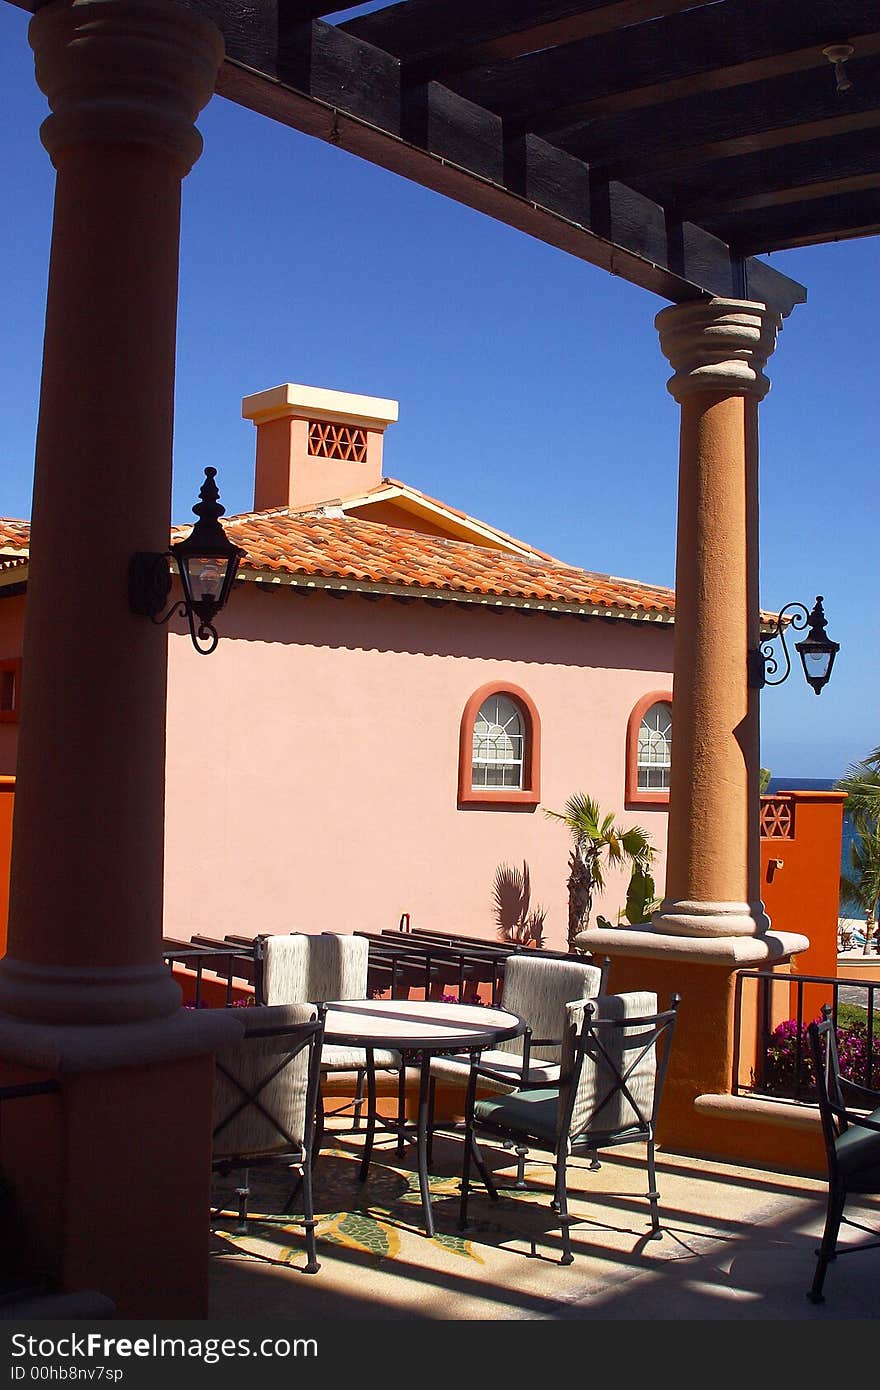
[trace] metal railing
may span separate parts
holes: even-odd
[[[252,944],[242,945],[232,942],[228,944],[211,939],[195,936],[189,941],[180,941],[170,938],[163,939],[163,958],[170,969],[175,963],[194,973],[194,980],[192,1004],[197,1008],[203,1004],[203,976],[206,969],[215,978],[225,979],[225,1002],[228,1007],[234,1002],[234,988],[243,984],[257,985],[257,969]]]
[[[545,959],[571,960],[568,954],[513,944],[495,943],[474,937],[395,928],[380,933],[354,932],[369,941],[368,992],[378,994],[390,993],[391,998],[405,997],[412,989],[424,991],[426,999],[440,989],[454,992],[459,1001],[476,999],[480,985],[488,985],[491,1004],[497,1005],[501,996],[505,963],[512,955],[536,954]],[[194,973],[194,1003],[197,1008],[202,1004],[204,970],[226,981],[226,1005],[233,1003],[234,986],[246,983],[253,986],[255,1004],[263,1001],[262,975],[264,955],[261,936],[227,935],[222,941],[195,935],[189,942],[165,937],[163,955],[169,967],[178,963]],[[610,961],[595,962],[603,971],[603,989]]]
[[[787,971],[737,971],[734,1010],[734,1048],[732,1093],[811,1102],[816,1098],[807,1025],[819,1017],[821,1004],[816,1005],[820,987],[825,987],[826,996],[822,1002],[830,1005],[844,1073],[855,1083],[875,1089],[880,1088],[880,1034],[874,1031],[879,1021],[880,979],[861,981]],[[842,1004],[841,991],[860,996],[856,1005],[865,1016],[841,1023],[839,1017]],[[756,993],[752,995],[754,1032],[745,1037],[744,1003],[753,980]],[[753,1042],[755,1062],[748,1085],[740,1080],[745,1058],[750,1056]],[[783,990],[788,1003],[780,1008],[779,995]],[[811,1003],[805,1006],[807,990]],[[792,990],[795,1004],[791,1009]]]

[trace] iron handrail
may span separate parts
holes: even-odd
[[[861,1082],[870,1087],[876,1054],[880,1046],[880,1041],[875,1036],[874,1028],[877,1011],[876,999],[880,991],[880,980],[856,980],[794,972],[743,970],[737,972],[735,983],[732,1094],[739,1095],[746,1089],[750,1095],[771,1096],[778,1094],[767,1090],[766,1071],[769,1044],[773,1030],[770,1013],[772,1002],[771,985],[780,985],[788,989],[795,985],[796,995],[794,1046],[794,1068],[793,1095],[785,1097],[800,1102],[813,1100],[807,1093],[810,1083],[806,1037],[806,1025],[810,1020],[804,1018],[804,989],[810,985],[825,985],[831,993],[830,1009],[834,1028],[837,1034],[841,988],[866,990],[866,1031],[865,1054]],[[753,1084],[748,1087],[740,1085],[739,1074],[742,1056],[742,1041],[743,983],[746,979],[758,981],[759,1032],[756,1051],[757,1073],[752,1073]]]

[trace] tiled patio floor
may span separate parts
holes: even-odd
[[[454,1139],[438,1139],[432,1167],[438,1237],[430,1240],[420,1233],[418,1192],[409,1150],[402,1162],[383,1144],[364,1190],[356,1184],[357,1135],[337,1136],[319,1163],[315,1181],[320,1273],[305,1276],[302,1231],[285,1216],[254,1223],[248,1239],[214,1237],[211,1318],[374,1319],[667,1320],[875,1318],[880,1312],[880,1248],[837,1260],[827,1272],[825,1305],[816,1307],[806,1299],[824,1216],[824,1184],[812,1179],[665,1153],[658,1156],[664,1235],[650,1241],[643,1149],[621,1149],[593,1173],[579,1160],[575,1169],[574,1265],[560,1266],[558,1228],[548,1205],[551,1168],[539,1163],[529,1164],[528,1183],[545,1190],[537,1200],[510,1191],[496,1208],[477,1185],[472,1203],[473,1226],[463,1240],[456,1227],[460,1145]],[[289,1185],[264,1176],[254,1184],[253,1212],[280,1211]],[[512,1183],[509,1153],[491,1149],[493,1167]],[[880,1228],[880,1202],[867,1198],[861,1215]]]

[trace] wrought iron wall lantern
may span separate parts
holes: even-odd
[[[794,612],[789,625],[796,630],[809,629],[807,636],[794,645],[801,659],[806,680],[818,696],[829,680],[835,657],[841,645],[827,637],[822,595],[809,612],[804,604],[792,602],[784,606],[777,616],[775,632],[757,649],[750,649],[748,653],[748,677],[750,687],[759,689],[766,685],[779,685],[789,676],[791,663],[785,639],[784,617],[790,611]],[[779,637],[785,661],[785,669],[778,679],[771,679],[779,668],[779,661],[771,644]]]
[[[244,550],[231,543],[219,521],[225,509],[219,502],[219,493],[215,483],[216,469],[207,466],[198,504],[192,509],[198,518],[189,537],[162,553],[138,552],[132,557],[129,575],[129,602],[132,613],[150,617],[155,624],[166,623],[174,613],[187,617],[193,645],[200,654],[211,654],[220,640],[213,621],[227,602]],[[173,583],[169,560],[177,567],[183,589],[183,600],[175,602],[163,613]]]

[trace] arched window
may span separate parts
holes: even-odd
[[[537,805],[540,798],[538,779],[540,726],[536,708],[526,693],[517,687],[500,683],[481,687],[468,701],[462,718],[460,736],[458,804],[480,804]]]
[[[672,694],[667,692],[654,692],[641,699],[630,715],[627,737],[626,805],[668,804],[670,779],[672,738]]]
[[[0,660],[0,722],[18,723],[19,717],[21,668],[22,664],[21,658],[6,658]]]
[[[471,790],[500,787],[522,789],[525,721],[516,703],[506,694],[498,692],[484,701],[474,721]]]

